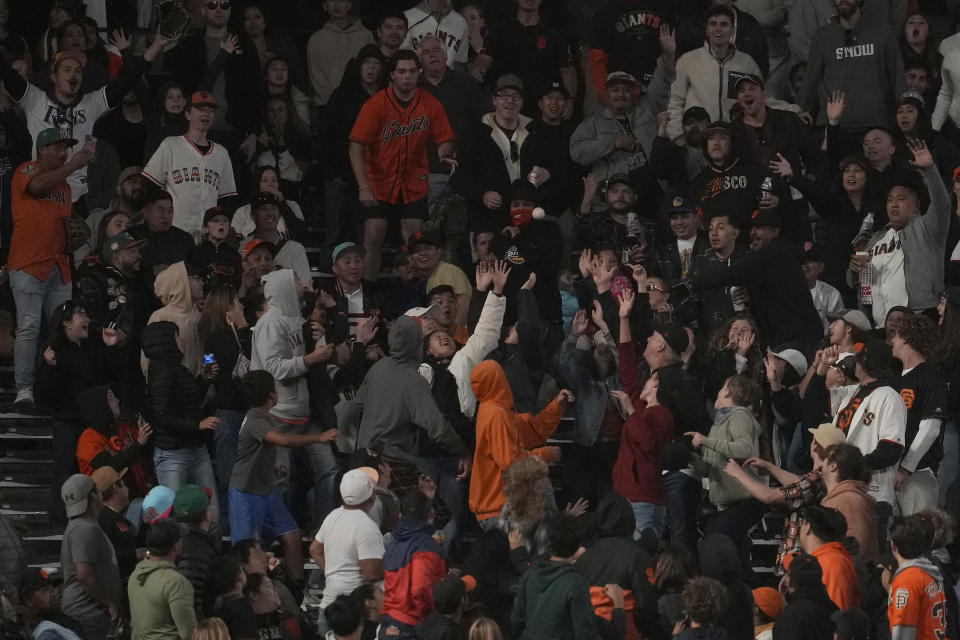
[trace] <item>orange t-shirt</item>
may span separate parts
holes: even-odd
[[[917,640],[944,640],[946,636],[946,627],[945,614],[946,600],[942,585],[938,583],[927,573],[917,566],[911,566],[896,574],[891,583],[888,607],[888,616],[891,630],[897,625],[915,627]]]
[[[28,183],[42,172],[40,165],[34,161],[28,161],[18,166],[13,176],[11,188],[11,204],[13,220],[13,234],[7,263],[8,269],[23,271],[45,282],[55,264],[59,267],[61,282],[65,284],[70,282],[70,267],[67,252],[65,221],[71,215],[71,188],[65,180],[48,193],[38,198],[27,192]]]

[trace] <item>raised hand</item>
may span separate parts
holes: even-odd
[[[826,106],[826,114],[828,123],[834,126],[838,124],[845,108],[845,92],[835,90],[830,93]]]
[[[589,319],[586,310],[580,309],[574,315],[571,326],[571,334],[577,337],[585,333],[589,325]]]
[[[525,283],[521,286],[521,290],[531,290],[536,284],[536,272],[531,272],[528,278]]]
[[[636,296],[635,292],[631,289],[625,287],[621,295],[619,303],[619,318],[628,318],[631,312],[635,302]]]
[[[593,309],[591,313],[591,318],[596,326],[603,332],[609,332],[609,328],[603,317],[603,310],[599,300],[593,300]]]
[[[918,139],[914,139],[907,142],[914,159],[909,161],[912,166],[918,169],[928,169],[932,167],[934,162],[933,157],[925,141]]]
[[[629,395],[621,390],[613,390],[609,392],[623,407],[628,416],[635,414],[635,408]]]
[[[556,398],[560,405],[564,407],[571,405],[575,402],[575,396],[571,391],[566,389],[562,389],[558,394]]]
[[[792,166],[790,163],[781,153],[777,153],[777,160],[771,160],[768,166],[773,174],[785,178],[790,178],[793,174]]]
[[[475,277],[476,279],[476,289],[480,291],[486,291],[490,286],[492,282],[492,273],[491,266],[484,260],[480,260],[477,265]]]
[[[578,265],[581,276],[585,277],[593,272],[594,266],[594,257],[592,251],[589,249],[583,249],[580,254],[578,261]]]
[[[502,294],[504,288],[508,279],[511,269],[510,265],[505,261],[499,260],[494,263],[491,278],[493,286],[493,291],[498,294]]]
[[[229,33],[220,41],[220,48],[229,54],[233,54],[239,47],[239,39],[237,35]]]
[[[677,46],[674,29],[665,23],[662,23],[659,29],[659,43],[661,51],[666,57],[672,60],[676,56]]]
[[[670,121],[670,116],[668,111],[663,111],[657,114],[658,136],[665,137],[667,133],[667,128]]]
[[[379,322],[377,317],[369,317],[360,320],[357,326],[355,337],[357,341],[365,345],[372,341],[379,329]]]
[[[644,266],[642,265],[629,264],[632,274],[633,279],[637,286],[637,292],[646,292],[646,287],[648,275]]]
[[[565,510],[566,513],[575,517],[579,517],[585,513],[586,513],[590,502],[584,498],[580,498],[574,504],[567,503]]]
[[[755,343],[756,335],[752,330],[749,329],[742,331],[738,338],[736,347],[738,355],[745,356],[754,343]]]
[[[124,30],[118,28],[111,33],[110,43],[117,48],[121,52],[127,49],[131,46],[131,40]]]

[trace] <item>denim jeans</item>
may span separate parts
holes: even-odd
[[[943,442],[942,446],[944,455],[940,463],[939,470],[937,475],[939,491],[939,505],[945,504],[947,492],[957,479],[960,472],[960,435],[957,422],[951,419],[943,425]]]
[[[217,493],[220,509],[221,532],[225,535],[229,535],[228,496],[229,485],[237,451],[239,431],[245,414],[241,411],[221,409],[216,412],[216,417],[221,420],[221,424],[214,432],[215,456],[215,466],[217,481]]]
[[[17,390],[26,389],[33,389],[37,356],[37,345],[43,319],[49,320],[54,310],[63,303],[71,298],[72,288],[70,283],[64,284],[61,280],[59,269],[55,264],[45,282],[25,272],[17,270],[9,271],[10,283],[17,309],[17,329],[14,350],[14,373]]]
[[[207,450],[205,446],[195,446],[176,449],[164,450],[157,448],[154,452],[154,463],[158,483],[169,488],[175,492],[182,486],[191,482],[203,487],[209,487],[213,492],[210,502],[210,515],[213,521],[219,521],[219,504],[217,486],[212,463]]]
[[[444,457],[419,457],[416,464],[422,472],[435,480],[437,487],[437,494],[451,512],[451,517],[442,530],[444,537],[443,547],[448,556],[451,546],[459,532],[463,516],[466,510],[467,490],[467,482],[457,480],[459,459]]]
[[[330,444],[326,443],[316,443],[304,449],[281,449],[277,451],[277,463],[288,467],[288,475],[280,480],[277,487],[286,500],[292,514],[304,530],[317,529],[330,511],[338,506],[337,476],[340,470]],[[308,422],[302,425],[283,424],[283,432],[288,433],[319,432],[320,428],[316,423]],[[305,499],[312,488],[312,501],[308,504]]]
[[[671,543],[685,545],[696,558],[698,538],[697,519],[700,495],[700,483],[698,479],[689,476],[679,471],[669,471],[663,475],[663,481],[666,494],[666,506],[668,517],[668,527]]]
[[[636,526],[633,536],[634,540],[639,540],[643,531],[649,528],[654,530],[658,538],[662,538],[665,526],[667,513],[665,506],[642,502],[631,502],[632,507],[636,522]]]

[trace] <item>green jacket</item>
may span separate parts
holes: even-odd
[[[132,640],[190,640],[197,625],[193,588],[188,579],[179,573],[172,561],[144,559],[137,564],[128,581],[128,590],[131,616]]]
[[[740,406],[731,408],[721,420],[712,426],[708,436],[709,440],[701,448],[700,457],[695,457],[693,463],[694,468],[709,479],[709,499],[715,506],[722,507],[751,498],[751,494],[739,481],[723,472],[723,468],[728,460],[733,459],[741,463],[748,458],[759,456],[759,444],[760,426],[749,409]]]
[[[527,640],[600,640],[601,636],[591,601],[588,585],[570,564],[545,560],[543,563],[528,570],[521,579],[511,618],[511,624],[515,636]]]

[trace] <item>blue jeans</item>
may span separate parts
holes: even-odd
[[[459,459],[444,457],[419,457],[416,464],[422,472],[435,480],[437,487],[437,494],[452,513],[450,519],[443,529],[444,540],[443,545],[444,551],[448,553],[458,533],[466,509],[467,487],[467,482],[457,480]]]
[[[654,530],[659,538],[662,538],[666,522],[667,511],[665,506],[642,502],[630,502],[635,516],[636,524],[633,536],[634,540],[639,540],[643,531],[649,528]]]
[[[216,412],[216,417],[221,420],[221,424],[214,432],[215,456],[217,484],[217,492],[220,509],[221,532],[225,535],[229,535],[229,528],[225,528],[229,522],[228,507],[228,491],[237,450],[239,432],[245,413],[241,411],[221,409]]]
[[[214,522],[218,521],[219,514],[217,485],[211,460],[205,446],[196,446],[178,449],[164,450],[157,448],[154,452],[154,463],[158,483],[169,488],[175,492],[182,486],[191,482],[203,487],[209,487],[213,492],[210,502],[210,516]]]
[[[17,309],[17,329],[14,350],[14,373],[17,390],[33,389],[37,356],[37,344],[43,319],[49,320],[54,310],[71,298],[72,290],[71,284],[62,282],[58,268],[55,264],[45,282],[25,272],[17,270],[9,271],[10,283]]]
[[[330,512],[338,506],[337,476],[340,469],[329,443],[316,443],[304,449],[291,449],[278,451],[277,460],[278,464],[284,464],[287,455],[289,474],[278,482],[277,488],[281,495],[290,494],[286,499],[295,518],[302,523],[304,529],[317,529]],[[282,423],[282,430],[286,433],[297,433],[318,432],[321,428],[316,423],[308,422],[302,425]],[[312,500],[309,505],[305,503],[305,496],[313,489]]]
[[[668,527],[672,544],[684,544],[696,558],[698,540],[697,517],[699,508],[700,488],[700,481],[679,471],[669,471],[662,476],[666,495],[666,506],[668,517]]]

